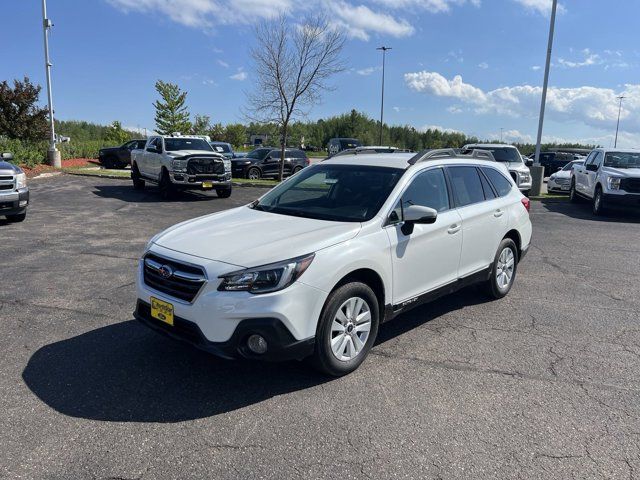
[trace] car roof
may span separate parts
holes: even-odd
[[[602,151],[605,153],[640,153],[640,149],[634,148],[622,149],[624,148],[607,148],[601,147],[603,148],[596,148],[593,150]]]
[[[407,169],[414,166],[408,162],[417,155],[414,153],[384,153],[380,154],[365,154],[341,156],[327,159],[321,164],[345,165],[378,166],[402,169]],[[471,164],[496,167],[497,162],[490,160],[485,160],[461,155],[454,157],[438,157],[417,162],[415,165],[420,167],[431,164],[436,165],[448,165]]]
[[[463,147],[466,148],[474,147],[477,148],[518,148],[513,145],[503,144],[489,144],[476,143],[472,144],[467,144]]]

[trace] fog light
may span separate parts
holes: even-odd
[[[251,352],[258,354],[264,354],[267,350],[267,342],[262,336],[257,334],[254,334],[248,337],[247,346]]]
[[[28,201],[26,200],[24,200],[19,202],[19,207],[23,207],[28,205]]]

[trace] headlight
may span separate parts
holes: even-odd
[[[556,177],[555,174],[552,174],[549,178],[549,180],[555,180]]]
[[[231,162],[229,159],[225,159],[223,160],[224,168],[225,172],[227,172],[231,171]]]
[[[617,177],[608,177],[607,181],[608,185],[609,190],[619,190],[620,188],[621,178]]]
[[[25,173],[19,173],[16,177],[16,188],[19,189],[26,188],[27,184],[27,178]]]
[[[531,177],[529,173],[521,173],[520,175],[521,179],[521,182],[526,183],[531,181]]]
[[[182,172],[186,171],[187,167],[188,161],[187,159],[173,159],[171,162],[172,170],[176,172]]]
[[[247,291],[251,293],[265,293],[277,291],[286,288],[296,281],[306,270],[314,259],[315,253],[281,262],[233,272],[220,276],[222,282],[218,288],[219,291]]]

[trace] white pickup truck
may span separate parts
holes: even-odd
[[[210,144],[203,137],[176,135],[170,136],[153,136],[148,139],[144,148],[140,150],[133,150],[131,154],[132,180],[135,189],[144,189],[146,181],[157,184],[163,197],[170,198],[178,189],[197,189],[206,190],[215,189],[218,196],[224,198],[230,197],[232,191],[231,178],[231,162],[221,154],[214,151]]]

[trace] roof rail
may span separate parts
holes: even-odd
[[[429,149],[421,151],[408,161],[410,165],[429,160],[447,158],[474,158],[495,161],[495,159],[492,152],[488,151],[475,149],[462,152],[459,152],[452,148],[447,149]]]

